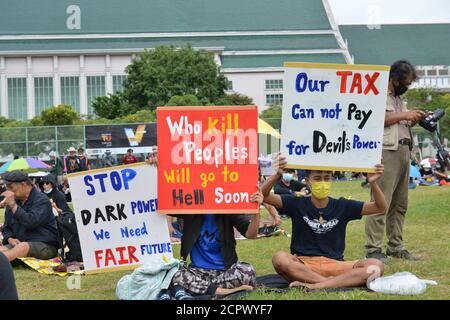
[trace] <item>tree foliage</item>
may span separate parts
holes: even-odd
[[[37,120],[36,122],[42,123],[42,125],[52,126],[57,125],[71,125],[75,122],[80,119],[78,114],[71,106],[65,105],[58,105],[57,107],[49,108],[43,111],[42,112],[40,117],[42,121]]]
[[[196,50],[189,46],[179,49],[172,47],[162,46],[150,51],[146,51],[138,56],[126,69],[128,76],[124,83],[123,95],[131,106],[133,112],[143,109],[148,109],[153,110],[158,106],[165,106],[173,96],[179,96],[194,95],[204,104],[212,103],[223,96],[228,83],[224,75],[220,73],[219,67],[216,64],[212,53]]]

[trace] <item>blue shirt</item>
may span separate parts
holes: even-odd
[[[205,215],[199,238],[197,240],[191,252],[191,258],[192,266],[205,269],[214,269],[221,270],[225,269],[218,228],[215,221],[215,215],[209,214]]]
[[[345,247],[346,226],[349,221],[362,218],[362,209],[364,202],[349,200],[343,198],[337,199],[330,198],[327,207],[320,210],[313,205],[311,197],[297,197],[290,195],[282,195],[283,211],[292,218],[292,226],[291,253],[302,256],[323,256],[337,260],[343,260]]]

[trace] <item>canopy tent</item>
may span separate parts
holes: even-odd
[[[266,122],[263,120],[259,118],[258,119],[258,133],[260,133],[270,135],[278,139],[282,138],[281,137],[280,133],[271,126]]]

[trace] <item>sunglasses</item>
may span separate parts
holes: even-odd
[[[47,182],[44,182],[45,185],[50,185],[52,183],[45,181]]]

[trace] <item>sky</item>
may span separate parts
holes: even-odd
[[[335,19],[338,25],[359,24],[396,24],[419,23],[450,23],[450,0],[328,0],[332,10]]]

